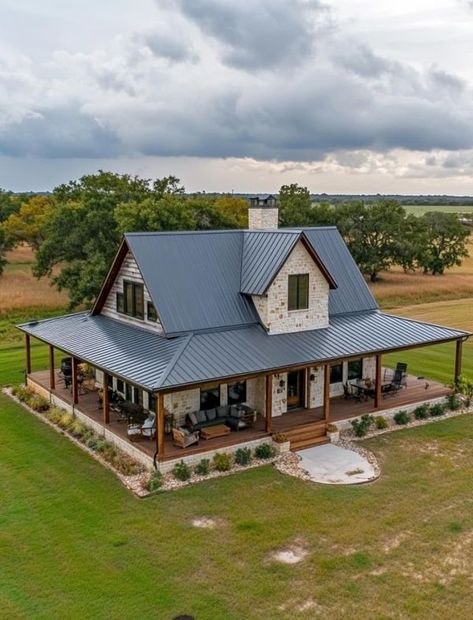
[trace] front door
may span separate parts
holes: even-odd
[[[287,376],[287,408],[288,410],[300,408],[304,406],[304,384],[305,370],[290,372]]]

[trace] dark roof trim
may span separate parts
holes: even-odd
[[[125,238],[123,238],[100,291],[91,310],[91,315],[96,315],[100,313],[103,307],[113,285],[117,277],[124,260],[129,250],[129,248]]]

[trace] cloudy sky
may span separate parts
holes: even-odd
[[[73,3],[59,0],[0,0],[0,187],[15,190],[48,190],[57,184],[101,168],[153,177],[176,173],[188,190],[274,192],[284,183],[300,182],[315,192],[448,193],[473,193],[473,0],[401,0],[377,3],[372,0],[85,0]]]

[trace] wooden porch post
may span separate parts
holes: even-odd
[[[50,381],[50,389],[53,390],[55,389],[55,363],[54,348],[51,344],[49,347],[49,359]]]
[[[375,395],[374,404],[375,408],[379,408],[381,404],[382,395],[381,394],[381,377],[382,361],[382,357],[379,353],[376,357],[376,363],[375,386]]]
[[[309,410],[310,409],[311,397],[311,387],[310,374],[311,368],[309,367],[307,368],[306,369],[305,375],[306,395],[306,406]]]
[[[265,415],[266,413],[265,422],[265,429],[267,433],[272,433],[272,383],[273,375],[266,375],[265,380],[266,399],[265,400]]]
[[[78,368],[77,359],[74,357],[72,357],[72,386],[73,404],[76,405],[78,404],[78,384],[77,377],[78,371],[77,373]]]
[[[31,374],[31,349],[30,336],[29,334],[25,334],[25,344],[26,366],[26,372],[28,375]]]
[[[324,379],[323,402],[323,413],[325,421],[327,422],[329,418],[330,410],[330,364],[324,364]]]
[[[162,393],[158,393],[156,401],[156,438],[157,444],[158,460],[162,460],[164,456],[165,452],[165,437],[164,428],[165,422],[164,417],[164,398]]]
[[[103,394],[102,398],[103,414],[103,420],[104,424],[110,424],[110,415],[109,392],[109,388],[108,384],[109,376],[107,372],[103,372]]]
[[[455,382],[458,380],[462,372],[462,349],[463,341],[460,339],[456,341],[456,346],[455,363],[454,378]]]

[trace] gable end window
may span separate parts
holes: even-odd
[[[118,313],[122,313],[122,315],[125,311],[124,298],[124,294],[121,292],[117,292],[116,295],[116,309]]]
[[[156,322],[157,320],[157,313],[155,307],[153,303],[148,301],[147,304],[147,317],[148,321]]]
[[[297,274],[288,276],[288,311],[307,309],[309,306],[309,274]]]
[[[126,315],[140,319],[144,319],[144,288],[143,284],[128,281],[124,281],[123,300],[123,305],[124,309],[123,311]],[[118,307],[118,295],[117,297],[117,309]]]

